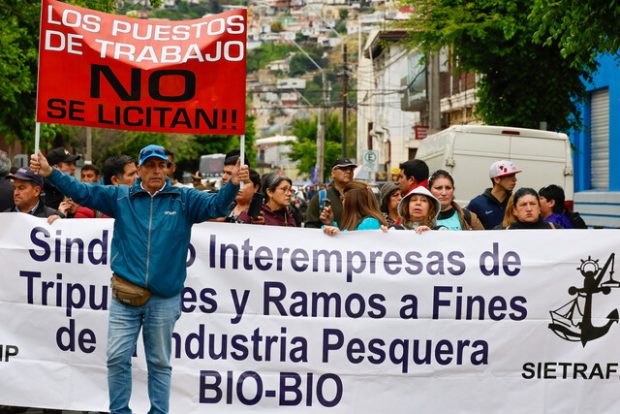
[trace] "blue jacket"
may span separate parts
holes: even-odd
[[[164,297],[171,297],[182,291],[186,277],[186,263],[192,225],[213,218],[225,216],[229,213],[229,207],[237,194],[239,187],[230,182],[216,194],[203,192],[188,188],[172,187],[167,178],[165,187],[152,196],[142,188],[140,178],[136,179],[132,187],[124,186],[87,185],[66,174],[54,169],[48,180],[62,192],[80,204],[100,211],[107,215],[115,218],[110,264],[113,272],[135,284],[150,289],[153,294]]]
[[[506,207],[510,195],[509,193],[503,202],[499,202],[491,193],[492,188],[487,188],[484,193],[472,199],[467,207],[469,210],[477,215],[486,230],[493,230],[497,225],[502,223]]]
[[[376,230],[381,228],[381,223],[376,218],[372,217],[365,217],[358,225],[355,229],[356,230]]]

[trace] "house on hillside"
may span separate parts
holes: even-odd
[[[256,151],[258,155],[258,163],[257,170],[262,174],[272,172],[276,172],[295,180],[299,173],[296,162],[291,161],[288,157],[288,154],[291,150],[290,143],[298,140],[296,136],[275,135],[266,138],[256,139],[255,144]]]
[[[289,59],[283,59],[281,60],[275,60],[268,63],[267,66],[268,69],[273,72],[279,72],[288,73],[290,68],[289,63]]]
[[[574,196],[574,207],[582,216],[589,226],[602,227],[620,227],[620,65],[614,56],[604,55],[599,58],[600,67],[587,85],[588,97],[585,103],[579,104],[583,127],[579,130],[570,132],[571,141],[574,147],[574,175],[575,179]]]
[[[286,90],[301,90],[305,89],[306,85],[306,81],[304,79],[296,78],[288,78],[284,79],[277,79],[276,84],[276,88],[281,91]]]

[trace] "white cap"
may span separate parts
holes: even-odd
[[[512,161],[508,160],[500,160],[493,163],[490,168],[489,173],[489,177],[492,179],[498,177],[502,177],[508,175],[515,174],[520,172],[523,170],[518,169],[516,165]]]

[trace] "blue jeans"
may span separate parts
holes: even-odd
[[[169,403],[171,379],[171,345],[174,326],[181,313],[180,293],[170,298],[165,298],[153,295],[145,305],[138,307],[126,305],[113,298],[111,304],[109,313],[107,357],[110,414],[132,414],[129,404],[132,388],[131,359],[135,349],[140,329],[143,328],[143,338],[148,374],[148,391],[151,407],[148,414],[169,413]]]

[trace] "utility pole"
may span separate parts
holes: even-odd
[[[317,127],[317,172],[318,182],[322,183],[324,180],[324,155],[326,131],[327,119],[327,113],[326,109],[327,101],[327,82],[325,70],[321,70],[322,82],[322,96]]]
[[[343,42],[343,75],[342,98],[342,120],[343,124],[342,129],[342,158],[347,158],[347,118],[348,96],[348,80],[347,57],[347,46],[345,42]]]
[[[85,163],[87,164],[91,164],[92,162],[92,127],[86,127],[86,146]]]
[[[430,52],[430,78],[429,87],[430,91],[429,98],[429,125],[430,129],[429,133],[435,133],[441,131],[441,122],[440,117],[441,115],[439,85],[440,81],[439,58],[439,51]]]

